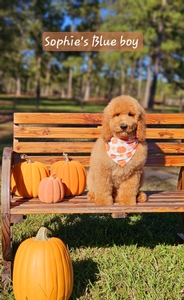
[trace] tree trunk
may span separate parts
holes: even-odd
[[[36,76],[36,110],[39,110],[40,94],[40,83],[41,71],[40,73],[41,65],[41,57],[40,55],[37,59],[37,68],[38,68]]]
[[[13,92],[14,81],[14,78],[11,77],[8,82],[7,84],[6,91],[9,95],[10,94]]]
[[[48,97],[50,92],[50,68],[48,68],[46,74],[46,82],[45,93],[44,93],[46,97]]]
[[[145,91],[144,98],[142,104],[142,105],[145,109],[148,108],[149,96],[150,89],[151,83],[152,71],[151,66],[152,68],[152,58],[150,57],[147,70],[147,79]]]
[[[67,98],[71,99],[72,97],[72,83],[73,79],[72,81],[73,77],[73,71],[71,67],[69,69],[68,81],[68,85]]]
[[[121,95],[124,95],[125,93],[125,71],[122,67],[121,74],[121,85],[120,89],[121,91]]]
[[[108,96],[108,101],[110,101],[114,95],[113,96],[114,86],[115,79],[114,76],[114,72],[113,72],[111,77],[109,89]]]
[[[3,86],[4,88],[3,81],[3,71],[0,71],[0,93],[3,93]]]
[[[16,81],[16,96],[22,95],[21,94],[21,80],[19,76],[17,76]]]
[[[134,61],[131,69],[131,73],[129,85],[128,92],[129,95],[132,95],[133,87],[134,80],[135,74],[135,63],[137,62]]]
[[[92,69],[93,58],[93,54],[91,53],[89,57],[88,63],[87,78],[85,86],[84,97],[83,96],[83,101],[88,101],[90,98],[91,83]]]
[[[151,109],[153,109],[155,97],[157,84],[157,80],[159,72],[160,61],[161,55],[161,48],[162,40],[164,29],[164,24],[162,19],[161,19],[158,26],[158,44],[155,58],[154,69],[153,78],[151,87],[150,92],[149,105],[147,106]],[[162,12],[165,10],[166,0],[162,0],[162,6],[161,8]]]
[[[65,88],[62,88],[61,93],[61,98],[65,98],[66,97]]]
[[[137,95],[137,98],[140,99],[141,99],[142,93],[142,65],[143,63],[142,58],[139,62],[138,78]]]

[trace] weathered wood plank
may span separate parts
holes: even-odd
[[[146,117],[146,123],[149,124],[161,125],[162,124],[168,125],[169,124],[173,124],[177,125],[184,124],[184,114],[177,113],[167,114],[162,113],[160,114],[147,114]]]
[[[61,153],[65,152],[70,153],[90,153],[94,144],[94,142],[37,142],[35,146],[35,142],[16,142],[14,145],[14,150],[19,153]]]
[[[57,207],[55,206],[61,207],[65,207],[69,206],[74,208],[80,206],[82,210],[84,206],[85,207],[89,207],[89,208],[94,206],[94,203],[90,203],[86,197],[86,199],[82,199],[78,198],[79,199],[75,199],[67,201],[63,201],[59,204],[46,204],[42,203],[39,199],[32,199],[32,201],[25,201],[27,200],[12,202],[11,205],[11,210],[14,211],[14,208],[21,209],[25,208],[26,209],[30,208],[30,209],[36,205],[38,205],[40,209],[44,210],[45,208],[49,208],[49,210],[52,206]],[[155,199],[153,198],[144,203],[139,203],[136,205],[141,206],[147,207],[154,206],[169,206],[178,205],[184,207],[184,196],[183,194],[183,198],[179,197],[170,197],[166,198],[166,197],[161,199],[161,197]],[[115,202],[114,206],[118,205]],[[18,223],[18,218],[17,221]]]
[[[177,167],[184,166],[184,156],[182,155],[173,156],[171,155],[166,155],[162,156],[148,156],[147,160],[145,165],[148,166],[152,167],[159,166],[157,167],[165,166],[169,167],[170,166],[175,166]]]
[[[75,128],[69,127],[65,128],[57,127],[21,127],[15,126],[14,129],[14,138],[65,138],[73,138],[77,139],[78,137],[79,139],[86,138],[98,138],[100,134],[100,128]]]
[[[12,262],[10,261],[3,260],[2,273],[2,281],[5,286],[9,287],[10,285],[11,274],[12,266]]]
[[[170,166],[178,166],[176,167],[184,166],[184,155],[176,155],[178,156],[170,155],[159,156],[155,155],[157,156],[148,156],[145,166],[149,166],[153,167],[158,166],[158,167],[165,166],[169,167]],[[53,163],[60,160],[63,161],[66,159],[64,157],[60,155],[56,156],[52,155],[50,156],[32,155],[30,154],[29,157],[34,161],[39,161],[43,163],[48,167]],[[70,160],[77,160],[82,163],[85,167],[89,167],[89,163],[90,157],[89,155],[70,155],[69,151],[68,150]],[[27,153],[32,153],[31,152],[30,149],[27,149]],[[20,155],[22,153],[26,153],[26,151],[20,151]],[[16,159],[15,162],[20,162],[20,160]]]
[[[101,131],[101,127],[93,128],[79,128],[69,127],[65,128],[57,127],[18,127],[17,124],[14,128],[14,137],[15,139],[24,138],[32,138],[36,139],[45,138],[49,139],[54,138],[80,139],[84,139],[82,138],[89,139],[93,138],[95,139],[99,137]],[[146,138],[149,139],[179,139],[183,138],[184,134],[184,128],[147,128],[146,131]]]
[[[173,153],[180,154],[184,154],[184,144],[182,143],[173,143],[167,142],[169,143],[163,142],[165,143],[153,142],[148,142],[148,150],[149,154],[154,153],[156,154],[160,153],[175,154]]]
[[[50,156],[45,156],[37,155],[39,156],[33,155],[29,155],[29,158],[33,161],[39,161],[43,163],[47,166],[49,166],[53,163],[60,160],[62,161],[66,161],[65,160],[64,156],[59,155],[57,156],[52,155]],[[89,166],[89,160],[90,158],[88,154],[88,156],[82,155],[84,156],[79,155],[73,156],[75,155],[69,155],[69,158],[72,160],[77,160],[82,163],[85,167]],[[16,161],[19,162],[21,161],[17,159],[15,161],[16,164]],[[21,151],[20,153],[22,153]]]
[[[64,152],[62,151],[69,153],[75,152],[76,153],[90,153],[94,145],[94,142],[69,141],[71,142],[39,142],[35,150],[35,142],[15,142],[15,151],[18,152],[29,152],[32,148],[31,152],[40,153],[47,151],[47,153],[51,153],[49,152],[55,153]],[[148,150],[149,154],[161,154],[165,153],[170,154],[184,154],[184,144],[182,143],[170,143],[148,142]]]
[[[151,204],[154,202],[159,203],[157,202],[162,202],[164,203],[166,199],[170,202],[175,202],[176,200],[184,203],[184,191],[180,191],[176,190],[177,191],[145,191],[146,195],[147,193],[148,200],[145,204],[144,202],[143,205]],[[16,196],[14,196],[11,201],[11,207],[18,205],[26,205],[37,204],[41,206],[43,203],[43,206],[47,205],[49,206],[53,204],[46,204],[42,202],[37,198],[31,198],[29,199]],[[84,192],[83,194],[76,196],[65,197],[58,205],[63,205],[68,204],[69,206],[72,202],[74,204],[76,203],[80,203],[82,204],[87,203],[91,205],[91,202],[88,201],[87,196],[87,192]],[[142,205],[142,203],[138,203],[138,205]],[[114,205],[119,205],[115,203]],[[56,205],[58,204],[54,204],[52,205]]]
[[[85,214],[100,213],[132,213],[136,213],[167,212],[184,212],[184,205],[183,203],[182,207],[180,203],[166,204],[164,205],[160,203],[159,205],[143,206],[145,205],[129,206],[125,206],[127,207],[115,205],[111,206],[103,206],[87,205],[83,206],[79,205],[59,205],[43,207],[41,207],[38,205],[25,206],[15,207],[11,209],[11,213],[14,214],[21,214],[19,213],[28,214],[51,214],[49,213],[58,214],[80,214],[87,213]]]
[[[184,128],[147,128],[146,131],[146,138],[149,139],[172,139],[170,140],[178,139],[182,139],[184,136]]]
[[[148,197],[148,201],[144,203],[138,203],[134,206],[121,206],[117,203],[113,204],[115,205],[105,207],[97,206],[95,204],[88,201],[85,193],[81,195],[74,197],[67,198],[63,201],[59,203],[51,204],[42,203],[39,199],[35,198],[31,199],[22,199],[17,197],[17,200],[11,203],[11,213],[14,214],[45,213],[100,213],[127,212],[125,213],[134,212],[175,212],[173,211],[184,212],[184,191],[168,191],[160,192],[156,192],[147,192]]]
[[[10,174],[12,158],[12,148],[6,147],[5,147],[3,152],[2,163],[2,168],[1,189],[1,205],[2,225],[2,246],[3,258],[6,262],[11,260],[11,250],[10,252],[11,246],[11,238],[10,217],[10,203],[11,199],[10,190]]]
[[[102,117],[102,113],[14,113],[14,124],[101,124]]]
[[[14,123],[17,124],[48,124],[48,117],[51,124],[75,124],[77,123],[80,124],[101,124],[102,118],[102,114],[100,113],[45,113],[14,113]],[[146,117],[146,123],[149,124],[176,124],[181,125],[179,124],[184,124],[184,114],[180,113],[182,114],[147,114]]]

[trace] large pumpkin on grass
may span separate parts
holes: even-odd
[[[24,299],[33,300],[68,300],[72,292],[73,286],[73,269],[69,253],[64,243],[58,238],[47,238],[47,228],[41,227],[36,237],[27,239],[21,243],[16,253],[14,262],[13,273],[13,287],[15,298],[17,300],[26,300]]]
[[[38,187],[38,196],[41,201],[47,203],[56,203],[62,201],[62,200],[64,197],[64,186],[61,179],[56,177],[56,175],[55,174],[51,174],[50,176],[41,180]]]
[[[58,161],[52,164],[50,169],[51,173],[55,173],[57,177],[61,178],[62,181],[65,186],[65,195],[68,196],[73,195],[73,196],[82,194],[84,191],[86,187],[86,171],[84,167],[79,161],[75,161],[75,160],[70,161],[67,154],[63,154],[65,155],[65,161]]]
[[[38,195],[38,188],[40,181],[44,178],[49,176],[49,172],[47,168],[43,163],[35,161],[36,162],[34,162],[29,159],[27,161],[21,162],[14,165],[11,171],[11,188],[13,193],[19,196],[21,196],[27,198],[37,197]]]

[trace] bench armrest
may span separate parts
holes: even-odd
[[[10,186],[10,175],[12,162],[13,152],[12,148],[8,147],[5,147],[3,151],[2,162],[2,168],[1,189],[1,204],[2,210],[1,208],[2,218],[2,246],[3,258],[8,261],[12,260],[11,259],[11,238],[10,217],[10,203],[11,199]]]
[[[10,189],[10,174],[11,170],[12,162],[13,151],[11,147],[5,147],[3,151],[2,162],[2,169],[1,188],[1,198],[2,214],[9,214],[10,210],[10,202],[11,198]]]

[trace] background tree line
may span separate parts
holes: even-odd
[[[1,3],[0,19],[0,93],[12,93],[17,95],[36,95],[38,100],[40,96],[49,96],[54,95],[67,98],[76,98],[82,101],[88,101],[92,99],[104,99],[108,100],[112,97],[122,93],[129,94],[139,99],[145,108],[153,108],[155,99],[174,98],[184,98],[184,36],[183,32],[184,24],[184,0],[119,0],[115,1],[91,0],[70,0],[66,1],[58,0],[8,0]],[[42,33],[46,31],[87,31],[91,32],[102,31],[142,31],[144,38],[144,49],[139,52],[46,52],[42,51]]]

